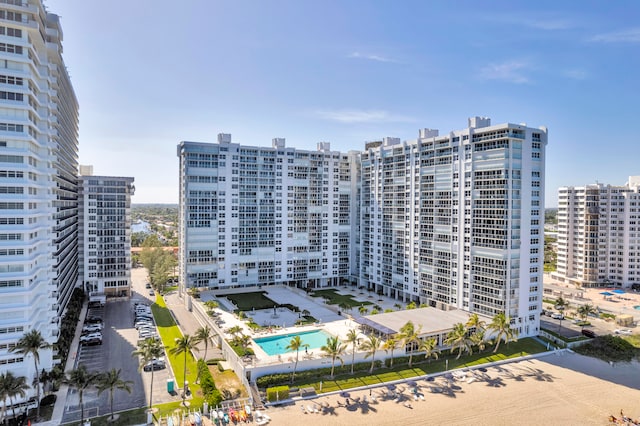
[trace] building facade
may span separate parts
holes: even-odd
[[[537,335],[542,299],[545,148],[547,143],[547,131],[514,124],[491,125],[491,119],[476,117],[469,120],[469,127],[440,136],[437,130],[423,129],[417,140],[402,142],[391,137],[368,145],[361,155],[361,253],[360,284],[387,296],[445,309],[454,308],[489,316],[505,311],[521,335]]]
[[[134,193],[134,177],[94,176],[90,173],[83,173],[79,180],[80,192],[79,219],[80,227],[79,250],[79,274],[81,283],[90,300],[102,302],[106,297],[131,296],[131,197]],[[89,170],[81,168],[81,172]]]
[[[558,192],[558,248],[557,271],[551,274],[556,279],[585,287],[609,286],[630,287],[634,284],[640,284],[640,228],[638,220],[640,216],[640,176],[631,176],[624,186],[616,186],[599,183],[580,187],[561,187]]]
[[[78,196],[77,181],[78,159],[78,104],[62,56],[62,32],[58,16],[47,12],[40,0],[7,0],[0,3],[0,300],[0,370],[8,369],[20,376],[26,376],[29,384],[35,375],[32,359],[26,360],[8,351],[25,332],[35,329],[51,344],[57,341],[59,321],[77,282],[78,272]],[[50,369],[54,363],[52,350],[40,352],[40,368]]]
[[[261,285],[274,283],[304,287],[326,287],[350,281],[377,293],[442,309],[454,308],[489,316],[505,311],[521,335],[537,335],[542,298],[545,151],[548,131],[514,124],[491,125],[490,118],[470,118],[468,128],[440,136],[437,130],[423,129],[417,140],[403,142],[393,137],[366,144],[364,151],[345,154],[329,151],[329,144],[320,144],[317,153],[284,147],[284,140],[275,139],[271,149],[232,144],[229,135],[220,135],[218,144],[183,142],[179,145],[180,170],[181,286],[220,288]]]
[[[318,143],[318,151],[305,151],[286,147],[284,139],[274,139],[271,147],[246,146],[231,142],[231,135],[219,134],[217,143],[181,142],[178,147],[180,170],[180,229],[179,278],[181,291],[189,287],[223,288],[278,284],[309,288],[337,285],[354,274],[356,269],[351,263],[357,235],[357,207],[352,176],[357,167],[358,153],[343,154],[330,150],[329,143]]]

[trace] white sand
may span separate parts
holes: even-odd
[[[437,378],[434,382],[418,381],[419,391],[423,393],[424,400],[414,400],[407,385],[398,385],[407,398],[401,402],[379,399],[377,404],[360,404],[365,395],[369,400],[369,391],[351,392],[351,404],[355,398],[360,402],[350,407],[338,407],[337,402],[346,403],[345,399],[337,395],[321,396],[285,407],[269,408],[266,412],[272,419],[271,425],[299,425],[303,424],[334,425],[480,425],[607,425],[609,415],[619,416],[621,408],[627,417],[640,418],[640,366],[637,362],[612,366],[604,362],[575,354],[565,353],[561,355],[551,355],[535,360],[522,361],[489,368],[486,373],[477,372],[476,380],[468,384],[467,380],[450,382],[443,378]],[[325,413],[303,414],[300,405],[320,407],[318,404],[329,404],[331,408]],[[378,395],[387,388],[374,388],[373,394]],[[432,393],[430,389],[438,386],[442,393]],[[403,404],[408,401],[411,409]]]

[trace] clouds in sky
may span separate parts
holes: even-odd
[[[495,63],[487,65],[480,70],[480,78],[487,80],[499,80],[517,84],[523,84],[530,83],[530,79],[524,74],[529,67],[528,63],[526,61],[512,60],[499,63]]]
[[[416,121],[414,118],[393,114],[387,111],[381,110],[370,110],[348,109],[339,109],[335,110],[317,110],[314,115],[321,119],[348,124],[358,123],[403,122],[412,122]]]
[[[591,37],[590,41],[596,42],[609,43],[640,43],[640,27],[635,27],[637,28],[633,28],[612,32],[599,34]]]
[[[355,51],[348,55],[349,58],[360,59],[386,63],[396,63],[396,60],[391,58],[379,55],[373,54],[367,54]]]

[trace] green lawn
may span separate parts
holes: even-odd
[[[264,295],[267,293],[264,291],[258,291],[260,292],[241,293],[229,294],[224,296],[235,304],[240,311],[249,311],[253,309],[269,309],[279,305],[271,299]]]
[[[512,342],[507,345],[501,344],[498,353],[492,353],[493,347],[488,347],[484,352],[462,357],[456,360],[456,353],[450,354],[448,350],[441,354],[439,360],[424,361],[424,356],[418,355],[414,356],[412,368],[409,368],[407,364],[399,365],[394,365],[394,368],[381,368],[374,370],[371,376],[368,371],[357,372],[352,375],[347,372],[336,376],[333,381],[326,378],[316,378],[316,380],[295,381],[294,385],[298,387],[314,387],[320,394],[320,379],[323,383],[322,392],[330,392],[364,386],[381,384],[386,382],[405,379],[445,371],[448,366],[449,370],[474,366],[496,361],[520,357],[545,351],[546,347],[535,340],[530,338],[524,338],[516,342]],[[344,370],[349,372],[349,366],[345,364]]]
[[[156,298],[156,303],[151,306],[162,341],[166,348],[166,353],[174,373],[177,387],[182,388],[184,381],[184,374],[185,358],[184,353],[176,356],[170,354],[169,349],[175,346],[175,339],[182,337],[182,333],[176,324],[169,310],[166,306],[162,297],[159,294]],[[196,409],[201,406],[203,401],[200,386],[196,384],[197,368],[197,361],[189,352],[186,357],[187,365],[186,374],[190,389],[192,393],[191,406]]]
[[[374,303],[367,301],[362,302],[354,300],[351,295],[344,295],[338,294],[335,289],[327,289],[323,290],[317,290],[312,292],[310,296],[317,297],[321,297],[328,300],[327,303],[334,305],[345,305],[351,308],[358,307],[362,305],[371,305]]]

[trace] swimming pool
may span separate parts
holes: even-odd
[[[322,330],[315,330],[301,333],[294,333],[269,337],[257,338],[253,340],[269,355],[281,355],[287,353],[286,347],[288,346],[292,338],[297,335],[301,338],[303,345],[300,351],[304,351],[305,345],[308,345],[308,349],[316,349],[326,344],[327,338],[332,337],[331,335]]]

